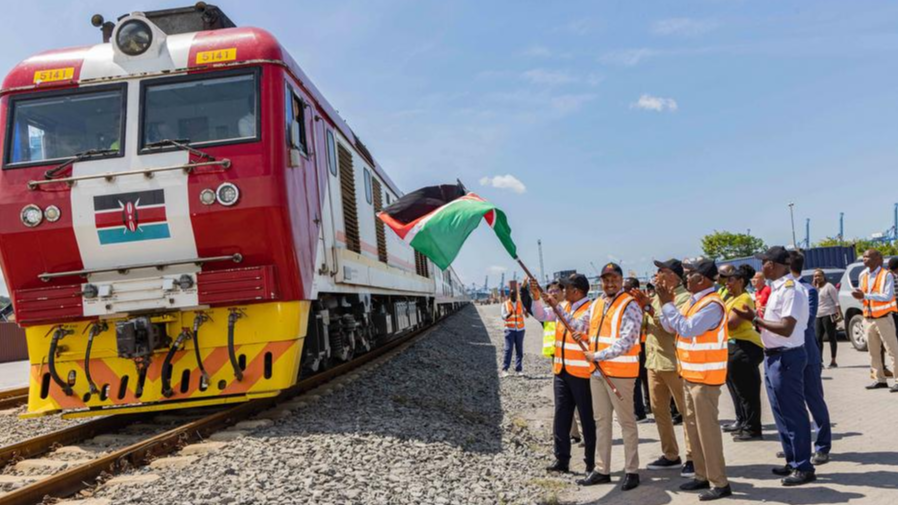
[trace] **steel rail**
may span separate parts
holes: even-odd
[[[221,166],[225,169],[230,168],[231,164],[230,159],[225,159],[218,161],[198,162],[169,166],[114,172],[108,172],[96,174],[41,180],[32,180],[27,183],[28,189],[34,190],[43,185],[47,185],[59,183],[63,183],[71,186],[78,182],[87,180],[104,179],[111,182],[119,177],[137,175],[142,175],[148,178],[152,178],[155,173],[182,170],[186,173],[191,173],[194,169],[209,166]]]
[[[0,391],[0,410],[4,410],[14,408],[27,403],[28,399],[29,387],[25,387],[23,388],[19,388]]]
[[[249,401],[185,424],[71,469],[53,475],[0,496],[0,505],[41,504],[47,497],[64,498],[91,486],[103,475],[111,475],[147,464],[150,459],[174,453],[186,444],[201,440],[213,433],[275,406],[280,403],[316,388],[340,376],[396,351],[404,350],[457,312],[424,327],[392,340],[348,362],[300,381],[277,396]],[[97,420],[112,422],[121,415]]]

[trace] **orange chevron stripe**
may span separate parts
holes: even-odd
[[[297,341],[282,341],[267,344],[247,366],[243,381],[239,382],[235,380],[225,388],[221,393],[225,395],[245,392],[252,388],[258,381],[264,377],[264,357],[267,352],[271,352],[272,356],[273,368],[278,359],[294,345]]]

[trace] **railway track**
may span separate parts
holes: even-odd
[[[0,410],[5,410],[15,408],[25,404],[28,402],[28,387],[19,388],[0,391]]]
[[[439,325],[445,318],[431,325],[414,331],[388,342],[353,360],[300,381],[294,386],[275,397],[250,401],[199,416],[187,414],[185,422],[175,423],[174,427],[160,428],[159,424],[151,421],[142,435],[133,435],[140,432],[146,416],[138,414],[105,417],[42,436],[37,437],[0,449],[0,468],[12,469],[13,475],[0,475],[0,488],[30,482],[23,486],[0,495],[0,505],[27,504],[42,503],[47,497],[64,498],[94,485],[107,477],[148,464],[151,460],[177,452],[182,446],[203,440],[212,434],[303,394],[345,374],[378,360],[383,361],[391,358]],[[88,449],[74,445],[120,430],[131,432],[120,439],[138,438],[132,443],[101,451],[95,444]],[[62,469],[53,474],[33,475],[23,474],[24,468],[46,465],[52,471],[54,464],[43,460],[30,464],[31,458],[60,453],[64,455],[55,461],[66,461]]]

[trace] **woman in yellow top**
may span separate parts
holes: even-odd
[[[737,316],[733,309],[738,308],[755,310],[753,298],[746,290],[755,274],[755,270],[749,264],[736,267],[725,265],[719,271],[720,280],[727,289],[729,296],[725,303],[728,320],[729,339],[728,369],[726,383],[733,399],[737,416],[736,422],[723,428],[727,432],[732,432],[736,441],[744,441],[762,440],[761,418],[761,402],[760,398],[761,378],[759,367],[764,358],[763,345],[759,334],[750,322]]]

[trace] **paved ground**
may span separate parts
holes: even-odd
[[[841,503],[897,504],[897,396],[885,390],[867,391],[863,387],[869,383],[868,354],[855,351],[848,342],[841,342],[838,353],[839,369],[824,371],[824,386],[830,409],[834,433],[833,461],[818,470],[818,483],[791,489],[781,487],[777,478],[769,472],[771,467],[783,463],[774,456],[780,449],[767,401],[763,397],[765,441],[735,444],[725,435],[725,454],[735,496],[725,503],[746,503],[765,502],[795,505]],[[654,505],[698,503],[696,494],[679,492],[676,487],[683,481],[675,472],[651,472],[642,470],[642,487],[626,493],[611,485],[580,489],[572,485],[556,490],[561,502],[582,504],[599,503],[606,505],[627,504]],[[528,417],[529,425],[551,444],[552,398],[549,361],[540,356],[541,329],[533,319],[527,319],[526,361],[546,361],[547,374],[533,381],[534,394],[545,398],[546,407],[532,411]],[[660,455],[658,435],[654,424],[640,425],[640,458],[642,467]],[[500,332],[498,305],[478,307],[486,327],[493,332]],[[732,400],[724,387],[720,402],[721,422],[733,421]],[[623,469],[623,450],[619,432],[616,425],[613,453],[613,468]],[[550,461],[534,461],[535,465],[546,465]],[[616,480],[622,476],[620,471],[612,476]],[[683,432],[677,427],[679,439]],[[512,381],[529,379],[507,378]],[[572,465],[578,457],[575,451]]]
[[[28,385],[28,368],[29,366],[27,361],[4,363],[0,364],[0,390],[10,389],[14,388],[23,387]]]

